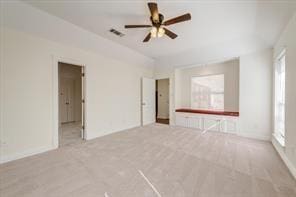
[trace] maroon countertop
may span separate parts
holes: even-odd
[[[196,109],[192,109],[182,108],[181,109],[177,109],[174,111],[178,112],[193,113],[206,114],[217,115],[234,116],[238,117],[239,116],[239,112],[222,111],[205,110]]]

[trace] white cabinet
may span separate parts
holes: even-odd
[[[236,133],[238,129],[238,117],[234,116],[216,115],[203,114],[193,113],[175,112],[176,118],[176,125],[190,128],[194,128],[199,129],[204,131],[205,130],[217,131],[229,133]]]

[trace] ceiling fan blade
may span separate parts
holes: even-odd
[[[145,28],[152,27],[152,25],[125,25],[125,28]]]
[[[149,2],[148,5],[151,15],[153,21],[157,23],[158,21],[159,23],[159,16],[157,3]]]
[[[149,41],[151,37],[151,33],[149,31],[149,33],[145,38],[143,41],[144,42],[148,42]]]
[[[192,19],[191,18],[191,17],[190,13],[188,13],[183,15],[182,15],[171,19],[164,22],[163,25],[167,26],[170,25],[177,23],[178,23]]]
[[[175,39],[178,35],[174,33],[166,28],[162,28],[165,30],[165,34],[171,38],[171,39]]]

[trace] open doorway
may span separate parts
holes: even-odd
[[[158,79],[160,80],[156,80],[156,95],[155,93],[156,101],[156,122],[159,123],[165,124],[169,124],[169,79]]]
[[[59,62],[58,65],[58,69],[59,107],[59,146],[66,146],[82,142],[84,138],[84,95],[83,91],[84,77],[83,67],[81,66]]]

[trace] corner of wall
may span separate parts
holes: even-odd
[[[1,154],[0,160],[0,164],[6,163],[9,162],[20,159],[31,156],[42,153],[56,149],[52,146],[44,146],[46,147],[41,147],[34,149],[23,151],[24,152],[19,152],[15,154],[7,156],[2,156]]]
[[[282,159],[292,175],[296,180],[296,168],[289,159],[286,155],[285,152],[284,147],[281,146],[273,136],[272,138],[272,142],[273,146],[279,155]]]
[[[267,141],[271,141],[271,136],[267,135],[260,134],[253,132],[240,131],[236,134],[239,136],[253,139]]]
[[[89,140],[91,140],[101,137],[108,135],[117,133],[123,131],[135,128],[142,126],[140,124],[138,125],[131,125],[128,127],[124,129],[114,130],[98,135],[98,133],[102,133],[100,132],[93,132],[87,131],[87,135],[86,138],[87,142]]]

